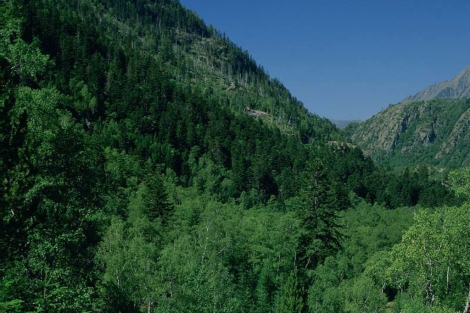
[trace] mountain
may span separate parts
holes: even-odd
[[[342,120],[335,119],[331,119],[332,123],[336,125],[336,127],[341,128],[346,127],[348,124],[360,122],[360,120],[346,120],[340,119]]]
[[[470,99],[435,99],[427,101],[406,101],[390,106],[366,121],[349,125],[346,129],[355,143],[365,150],[373,159],[380,163],[399,167],[422,164],[429,164],[454,168],[467,167],[470,163]]]
[[[329,121],[310,113],[278,80],[270,78],[261,66],[220,32],[205,25],[199,17],[175,0],[2,0],[0,8],[0,312],[339,312],[384,311],[398,294],[397,311],[425,303],[417,286],[402,279],[412,271],[396,265],[386,287],[376,268],[391,265],[389,251],[410,224],[413,205],[433,207],[460,202],[446,185],[431,179],[426,171],[397,173],[378,166]],[[461,308],[453,300],[465,298],[457,293],[469,284],[464,275],[438,286],[453,312]]]
[[[457,99],[470,98],[470,65],[461,72],[456,76],[450,80],[435,84],[428,87],[423,90],[412,96],[405,98],[404,101],[425,101],[437,98],[442,99]]]

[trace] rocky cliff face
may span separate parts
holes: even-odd
[[[455,168],[470,165],[470,100],[452,100],[437,99],[428,101],[406,101],[389,107],[366,121],[349,125],[346,129],[354,141],[378,162],[396,166],[412,165],[422,163],[447,166]]]
[[[460,73],[452,79],[436,84],[430,86],[418,93],[412,96],[406,97],[405,101],[409,100],[414,101],[429,100],[437,98],[444,99],[455,99],[470,98],[470,65]]]

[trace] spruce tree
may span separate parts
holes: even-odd
[[[299,240],[298,257],[300,264],[305,270],[312,269],[328,256],[335,252],[340,247],[340,234],[337,222],[337,214],[339,210],[343,209],[344,201],[337,201],[345,197],[340,196],[341,192],[333,188],[334,186],[328,179],[326,175],[326,171],[323,164],[320,160],[316,159],[308,164],[304,179],[302,186],[304,186],[300,194],[300,207],[298,210],[298,214],[302,222],[303,230]]]

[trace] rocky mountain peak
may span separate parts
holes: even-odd
[[[414,101],[425,101],[438,98],[441,99],[457,99],[470,98],[470,65],[463,70],[456,76],[450,80],[443,81],[443,82],[432,85],[428,87],[414,95],[408,97],[403,100],[405,101],[409,100]]]

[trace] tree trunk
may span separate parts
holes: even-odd
[[[467,301],[465,307],[463,311],[463,313],[468,313],[468,312],[470,305],[470,284],[469,287],[469,293],[467,299]]]

